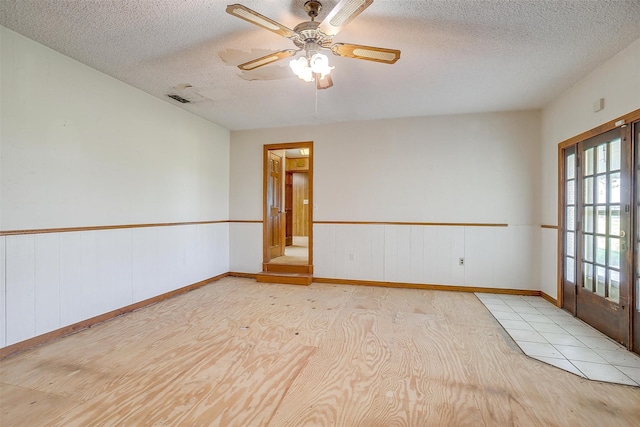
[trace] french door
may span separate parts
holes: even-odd
[[[631,341],[631,312],[633,267],[632,198],[631,194],[633,179],[631,142],[626,128],[618,128],[584,141],[564,150],[564,180],[563,267],[563,307],[612,338],[629,348]]]

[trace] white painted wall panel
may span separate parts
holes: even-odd
[[[60,326],[63,327],[82,321],[84,319],[82,311],[82,274],[83,270],[82,263],[82,233],[78,232],[60,233]]]
[[[548,295],[557,299],[557,258],[558,254],[557,247],[558,230],[544,228],[541,233],[541,246],[546,249],[541,254],[540,289]]]
[[[6,311],[7,307],[6,302],[6,290],[5,279],[6,275],[5,254],[5,246],[6,240],[5,236],[0,236],[0,348],[6,346]]]
[[[539,244],[536,227],[481,227],[435,226],[373,225],[349,224],[317,224],[314,228],[315,277],[427,284],[436,284],[521,289],[536,289],[539,280],[537,250]],[[459,258],[465,258],[465,265],[459,266]]]
[[[131,234],[132,241],[131,245],[132,267],[132,301],[136,303],[152,297],[157,293],[158,272],[160,268],[157,257],[157,247],[155,244],[155,238],[158,228],[154,227],[145,227],[132,229]]]
[[[464,285],[464,277],[465,267],[459,265],[458,261],[460,257],[465,257],[465,248],[464,227],[437,227],[436,240],[436,259],[437,259],[435,281],[436,284],[454,285]]]
[[[1,52],[3,112],[0,116],[2,131],[2,213],[0,224],[2,230],[93,226],[121,224],[183,222],[227,219],[229,210],[229,131],[69,58],[5,28],[1,28],[3,44]]]
[[[364,225],[361,227],[362,233],[361,238],[355,242],[358,266],[357,275],[357,280],[369,280],[376,281],[380,277],[384,277],[384,226],[376,225]]]
[[[7,307],[6,344],[9,345],[34,337],[36,328],[35,321],[35,288],[34,265],[34,235],[29,235],[6,236],[6,301]]]
[[[356,279],[357,264],[355,259],[360,256],[355,251],[355,246],[358,236],[358,228],[347,225],[338,224],[340,225],[335,225],[336,230],[335,235],[335,245],[334,249],[335,255],[335,273],[336,277],[348,279]]]
[[[237,131],[231,133],[230,198],[230,219],[259,219],[262,214],[262,148],[264,144],[312,140],[314,144],[314,206],[314,220],[339,221],[385,221],[428,222],[539,224],[540,154],[540,111],[509,112],[425,117],[339,123],[323,125]]]
[[[470,286],[487,287],[499,287],[504,281],[507,275],[501,272],[508,266],[505,265],[507,261],[506,254],[508,251],[505,247],[507,240],[506,238],[507,228],[499,227],[467,227],[465,230],[466,249],[465,254],[465,283]]]
[[[218,238],[216,224],[206,224],[204,225],[197,225],[196,232],[196,273],[194,283],[209,277],[215,276],[215,272],[218,268],[216,256],[216,239]]]
[[[45,234],[34,235],[35,254],[34,259],[35,301],[35,317],[36,335],[43,334],[59,328],[61,323],[60,308],[60,233],[49,233]]]
[[[423,232],[423,282],[429,284],[437,284],[438,272],[438,265],[439,267],[438,258],[439,250],[437,242],[438,227],[424,227]]]
[[[234,272],[257,273],[262,271],[262,223],[230,223],[229,232],[229,247],[230,271]]]
[[[410,233],[409,260],[408,282],[413,283],[424,283],[425,277],[424,252],[425,245],[424,236],[425,227],[421,226],[409,226]]]
[[[133,300],[133,295],[131,283],[131,230],[127,229],[82,232],[82,312],[84,318],[90,318],[116,309],[131,304]]]
[[[335,272],[335,250],[336,226],[332,224],[313,224],[313,254],[314,276],[326,278],[332,278],[336,277]]]
[[[213,230],[214,230],[214,235],[212,252],[213,254],[213,263],[208,260],[203,260],[204,264],[207,266],[211,265],[213,269],[207,271],[207,273],[202,279],[212,277],[229,272],[230,270],[230,257],[229,250],[230,240],[229,223],[219,223],[207,226]]]

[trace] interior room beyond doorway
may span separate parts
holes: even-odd
[[[269,263],[273,264],[296,265],[309,265],[310,196],[309,163],[309,149],[302,147],[288,147],[287,149],[273,150],[274,154],[281,156],[282,160],[282,172],[284,179],[280,188],[283,196],[281,199],[284,205],[281,211],[283,215],[283,227],[281,228],[283,236],[284,248],[277,256],[270,258]]]

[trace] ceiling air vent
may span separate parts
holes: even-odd
[[[184,104],[186,103],[190,103],[191,101],[180,96],[175,94],[168,94],[167,96],[179,102]]]

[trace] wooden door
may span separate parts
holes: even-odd
[[[635,292],[631,292],[633,298],[630,304],[632,308],[632,350],[640,355],[640,121],[633,123],[633,133],[636,153],[635,172],[635,184],[636,188],[635,211],[636,220],[635,225],[635,257],[634,262],[635,266],[634,281]]]
[[[574,315],[576,315],[577,278],[576,271],[578,263],[576,262],[577,252],[577,240],[576,236],[577,220],[576,206],[577,202],[577,162],[576,147],[572,146],[563,150],[563,158],[562,171],[564,179],[563,198],[563,216],[560,221],[562,233],[563,256],[562,259],[562,301],[563,307]]]
[[[268,241],[268,254],[270,259],[284,255],[284,246],[283,209],[283,199],[282,170],[283,168],[282,157],[269,150],[268,165],[267,196],[267,219]]]
[[[287,170],[285,181],[285,217],[286,215],[285,224],[285,242],[286,246],[291,246],[293,243],[293,172]]]
[[[309,215],[308,194],[309,194],[308,181],[308,174],[305,172],[293,172],[293,236],[308,236],[309,223],[308,219]]]
[[[578,144],[577,193],[577,208],[580,220],[576,241],[580,262],[576,264],[576,316],[628,347],[630,340],[630,314],[632,266],[631,213],[631,148],[629,138],[623,136],[625,130],[616,129]]]

